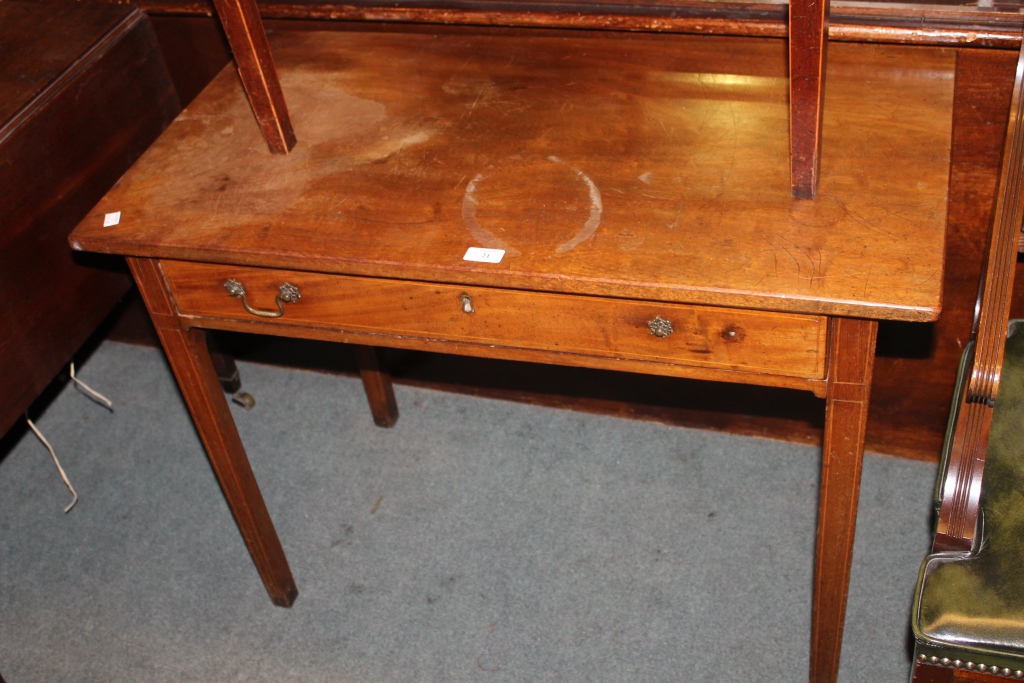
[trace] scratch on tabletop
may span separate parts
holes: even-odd
[[[480,88],[477,92],[476,98],[470,108],[460,116],[458,122],[460,124],[468,118],[473,113],[480,101],[484,93],[483,88]]]
[[[683,211],[683,207],[682,202],[678,202],[676,211],[675,216],[671,223],[667,225],[669,230],[674,230],[678,225]]]
[[[859,214],[853,211],[841,201],[837,200],[834,202],[843,210],[844,214],[860,226],[877,233],[891,238],[895,237],[893,232],[885,230]]]
[[[779,239],[791,246],[796,253],[791,252],[784,244],[773,245],[786,251],[793,259],[797,266],[798,271],[797,276],[812,282],[823,279],[825,276],[822,270],[822,251],[820,247],[802,247],[793,241],[783,235],[779,235]],[[797,253],[805,259],[810,267],[810,275],[804,275],[801,262],[796,255]],[[818,259],[816,261],[809,252],[813,250],[817,252]]]
[[[778,250],[785,252],[793,262],[797,269],[797,278],[801,277],[802,273],[802,269],[801,264],[797,257],[790,250],[785,244],[776,244],[774,240],[767,236],[761,238],[772,247],[775,258],[776,270],[778,266]]]
[[[436,223],[437,219],[433,219],[414,221],[399,221],[379,219],[374,219],[338,212],[335,215],[344,219],[374,224],[392,225],[396,226],[411,225],[426,225]]]
[[[832,263],[832,270],[837,271],[839,276],[844,276],[864,285],[862,296],[868,295],[871,280],[874,270],[862,271],[852,271],[843,267],[837,263]]]
[[[477,660],[477,665],[480,670],[487,672],[497,672],[501,671],[500,667],[494,667],[492,668],[484,666],[483,660],[487,655],[488,646],[496,625],[496,623],[491,623],[488,628],[488,632],[484,644],[483,648]]]

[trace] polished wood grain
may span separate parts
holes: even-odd
[[[953,442],[943,486],[943,498],[940,506],[933,547],[935,552],[972,550],[977,540],[982,479],[990,429],[992,424],[992,407],[982,403],[971,402],[966,393],[961,398],[953,435]]]
[[[246,122],[248,107],[232,73],[223,73],[80,227],[74,240],[78,248],[210,262],[586,294],[782,311],[917,320],[935,319],[939,308],[954,54],[943,50],[917,51],[913,74],[898,66],[906,48],[845,45],[833,51],[828,67],[835,82],[826,105],[822,190],[817,202],[799,202],[790,197],[784,43],[682,37],[624,39],[610,54],[600,40],[303,33],[280,35],[275,44],[283,79],[307,138],[284,158],[255,154],[261,143]],[[506,249],[501,264],[475,264],[461,259],[468,246]],[[124,209],[120,226],[102,228],[103,213]]]
[[[936,551],[973,549],[976,541],[982,480],[993,409],[998,393],[1022,221],[1024,217],[1024,48],[1018,59],[993,223],[990,235],[976,326],[975,344],[969,374],[954,428],[954,439],[945,476],[934,543]]]
[[[813,199],[817,194],[819,183],[822,139],[822,126],[830,1],[826,0],[789,0],[790,129],[791,168],[793,196],[799,199]]]
[[[1006,142],[1002,156],[1002,165],[995,205],[995,214],[989,241],[988,256],[983,277],[977,325],[978,331],[974,362],[967,388],[968,401],[993,405],[999,390],[999,381],[1011,303],[1024,208],[1024,104],[1024,48],[1018,60]]]
[[[876,452],[937,460],[944,439],[953,392],[953,385],[964,344],[970,338],[980,278],[984,265],[988,231],[991,226],[1018,51],[963,49],[958,50],[953,112],[953,131],[949,203],[946,244],[947,256],[942,294],[943,312],[939,320],[924,327],[885,323],[879,329],[879,344],[867,437],[867,449]],[[1015,286],[1016,315],[1024,315],[1024,277],[1019,263]]]
[[[188,105],[231,60],[230,46],[217,19],[211,17],[171,16],[155,15],[151,20],[176,91],[183,107]]]
[[[368,399],[375,424],[381,427],[391,427],[395,425],[399,417],[399,413],[390,375],[386,368],[382,348],[354,345],[353,349],[357,362],[364,389]]]
[[[210,358],[203,330],[186,328],[176,315],[173,301],[157,262],[149,259],[128,259],[129,266],[149,311],[169,362],[226,499],[268,593],[275,605],[290,607],[298,595],[287,561],[252,471]]]
[[[866,444],[870,451],[925,460],[936,460],[942,443],[952,394],[952,384],[964,341],[969,337],[986,242],[985,237],[991,219],[1017,51],[964,48],[957,51],[946,262],[940,319],[929,326],[881,325]],[[659,404],[641,399],[628,374],[591,382],[580,376],[558,391],[548,383],[549,369],[521,365],[494,390],[517,400],[647,418],[672,423],[821,444],[820,406],[787,399],[788,414],[764,414],[757,406],[777,403],[769,393],[757,401],[749,388],[710,385],[660,394]],[[198,71],[192,63],[198,53],[213,53],[211,36],[220,32],[215,19],[166,15],[153,18],[176,82]],[[460,372],[463,365],[442,357],[422,358],[398,372],[397,380],[484,395],[490,390],[478,378],[505,376],[504,366],[493,362],[487,371]],[[270,31],[300,26],[318,29],[368,30],[361,25],[344,22],[296,22],[269,22]],[[1013,316],[1024,314],[1024,280],[1018,264],[1014,301],[1020,302]],[[390,24],[391,30],[484,30],[478,27],[437,27]],[[124,330],[118,333],[137,341],[147,333]],[[852,8],[833,9],[830,40],[835,40],[835,14]],[[287,352],[273,355],[278,363],[294,362]],[[224,65],[228,56],[215,56],[214,69]],[[710,412],[702,409],[707,400],[720,407]],[[261,3],[261,12],[275,11],[271,5]],[[619,34],[607,33],[605,41],[616,41]],[[177,89],[197,90],[190,81]],[[162,26],[186,25],[165,32]],[[329,10],[339,12],[344,9],[334,5]]]
[[[810,683],[829,683],[836,680],[839,666],[855,531],[866,426],[877,329],[876,321],[837,318],[832,320],[830,357],[832,364],[829,369],[816,547],[811,646]]]
[[[173,291],[180,316],[254,322],[254,316],[224,290],[229,278],[243,283],[251,307],[275,310],[274,299],[283,283],[298,286],[302,299],[286,306],[284,315],[264,322],[269,326],[283,324],[378,335],[531,349],[559,353],[592,355],[631,360],[755,372],[808,379],[824,379],[825,370],[826,319],[821,317],[566,295],[286,271],[165,261],[163,268]],[[663,339],[654,335],[648,325],[658,317],[670,323],[674,330]]]
[[[936,461],[943,441],[955,375],[964,341],[969,337],[994,200],[1018,50],[957,49],[947,230],[947,257],[944,275],[941,318],[930,325],[881,324],[866,442],[869,452]],[[401,363],[395,381],[478,395],[497,395],[509,399],[667,422],[821,445],[821,407],[812,401],[775,398],[770,390],[709,383],[656,392],[657,398],[637,386],[658,381],[613,373],[596,379],[572,370],[572,380],[552,381],[552,368],[518,363],[512,371],[507,364],[416,354],[414,363]],[[180,97],[191,99],[229,60],[222,33],[215,17],[159,15],[152,18]],[[525,29],[481,27],[290,20],[268,20],[267,30],[379,30],[431,32],[501,31],[520,36]],[[139,304],[114,331],[118,338],[158,345],[156,338],[145,330],[145,309]],[[276,363],[294,364],[298,357],[286,351],[287,340],[279,339],[271,350],[240,340],[231,349],[243,357],[257,352]],[[1024,316],[1024,276],[1019,262],[1015,286],[1013,318]],[[836,41],[836,20],[856,8],[832,7],[829,40]],[[618,40],[622,34],[607,31],[602,37],[609,43]],[[332,360],[325,356],[319,368],[333,368]],[[261,11],[265,16],[272,6],[261,2]],[[973,45],[986,44],[981,33]],[[1012,35],[1019,44],[1020,30]]]
[[[66,74],[68,67],[89,52],[96,40],[108,35],[131,16],[131,23],[138,22],[138,15],[133,16],[130,8],[93,5],[78,6],[71,14],[71,22],[54,12],[44,11],[35,3],[7,3],[0,6],[0,26],[3,30],[3,49],[0,53],[0,122],[7,123],[25,104],[38,99],[45,89],[53,87],[53,82]]]
[[[912,683],[1005,683],[1011,680],[1020,680],[1013,677],[974,670],[957,669],[925,663],[916,663],[913,673]]]
[[[1010,312],[1017,253],[1024,213],[1024,47],[1018,60],[1012,98],[994,219],[987,252],[987,259],[979,305],[975,358],[967,386],[968,401],[993,405],[998,394],[1005,343],[1006,329]]]
[[[978,296],[973,346],[964,358],[966,377],[954,401],[955,416],[952,421],[951,439],[939,495],[940,499],[933,552],[976,552],[981,541],[980,499],[988,442],[999,385],[1014,286],[1021,221],[1024,216],[1024,98],[1024,52],[1023,48],[1018,56],[1002,153],[1002,161],[992,223],[989,233],[981,291]],[[912,683],[942,683],[956,681],[979,683],[1006,680],[1015,671],[1003,668],[1002,676],[986,671],[956,669],[920,660],[929,658],[933,663],[940,655],[915,654]]]
[[[78,222],[169,123],[180,109],[148,20],[142,12],[127,7],[71,5],[58,12],[36,3],[0,3],[0,260],[0,436],[17,422],[127,291],[131,282],[118,260],[73,256],[67,247],[67,236]]]
[[[956,671],[949,667],[935,666],[928,664],[915,663],[912,678],[912,683],[953,683]]]
[[[824,414],[824,384],[787,390],[756,385],[685,379],[666,373],[657,375],[535,363],[492,358],[389,348],[384,353],[393,383],[562,409],[789,441],[820,447]],[[275,336],[214,331],[224,350],[245,361],[354,377],[360,374],[353,354],[331,342]],[[127,343],[160,346],[142,301],[131,298],[113,323],[107,338]]]
[[[782,41],[641,37],[614,42],[582,38],[295,33],[274,38],[283,83],[305,136],[288,157],[270,157],[250,125],[245,99],[231,71],[216,80],[74,234],[73,246],[127,254],[160,275],[158,306],[152,282],[146,300],[160,325],[208,328],[433,351],[724,380],[826,390],[826,417],[813,621],[812,681],[833,681],[838,667],[876,328],[873,317],[927,321],[939,313],[954,54],[940,49],[915,53],[915,71],[903,68],[901,48],[843,46],[828,62],[839,106],[826,108],[820,197],[813,203],[792,198],[788,160],[786,51]],[[274,312],[276,291],[284,278],[303,292],[277,319],[253,315],[223,289],[228,277],[242,281],[255,308]],[[216,389],[210,368],[201,382],[187,376],[194,414]],[[656,340],[647,327],[652,315],[682,321],[670,337]],[[497,264],[465,261],[468,246],[504,250]],[[96,220],[112,209],[123,212],[119,225],[103,228]],[[795,358],[772,344],[796,331]],[[211,441],[236,439],[226,426],[213,423]],[[186,354],[206,353],[194,341]],[[230,461],[245,458],[231,446]]]
[[[626,5],[617,2],[520,0],[512,4],[487,0],[436,0],[428,6],[417,4],[383,4],[369,0],[359,0],[341,3],[336,0],[311,0],[307,2],[259,2],[261,17],[294,23],[299,20],[318,20],[406,25],[410,24],[487,27],[546,28],[664,32],[782,38],[788,34],[786,3],[712,2],[701,0],[660,0],[656,2],[633,1]],[[850,3],[832,4],[827,38],[834,41],[986,47],[1013,49],[1020,47],[1022,18],[1016,8],[892,3]],[[141,0],[139,5],[155,16],[208,16],[213,12],[210,0]]]
[[[1008,680],[1013,680],[1004,676],[988,673],[984,673],[977,671],[957,670],[951,680],[955,683],[1004,683]]]
[[[213,330],[249,334],[260,334],[359,345],[379,345],[391,348],[468,356],[484,359],[493,359],[557,365],[701,380],[747,384],[807,391],[824,398],[825,380],[780,375],[764,372],[759,373],[682,364],[629,359],[607,355],[595,355],[507,346],[401,336],[384,336],[375,333],[349,332],[325,326],[309,326],[280,323],[273,324],[212,318],[188,318],[193,323]]]
[[[254,0],[213,0],[229,43],[252,110],[268,147],[274,154],[286,154],[294,147],[296,140],[262,21]]]

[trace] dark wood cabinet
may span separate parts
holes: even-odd
[[[0,388],[0,435],[8,430],[130,287],[130,279],[119,261],[73,255],[67,245],[67,234],[173,119],[180,107],[148,17],[139,10],[127,6],[5,2],[0,5]]]

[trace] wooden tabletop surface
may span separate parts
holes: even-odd
[[[829,49],[821,188],[816,201],[792,199],[789,188],[786,54],[783,40],[697,36],[561,37],[289,32],[272,36],[274,52],[299,142],[289,156],[268,154],[232,66],[222,72],[81,224],[71,238],[75,248],[129,255],[776,310],[909,320],[933,320],[940,310],[954,67],[953,50],[835,43]],[[463,261],[468,246],[505,249],[500,264]],[[120,224],[104,228],[104,214],[119,211]]]

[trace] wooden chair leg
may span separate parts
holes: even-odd
[[[241,383],[240,374],[233,358],[229,355],[215,350],[216,346],[210,343],[210,356],[219,382],[224,392],[232,395],[241,389]]]
[[[857,512],[865,433],[877,328],[876,321],[834,318],[830,327],[830,364],[826,398],[826,418],[823,449],[816,550],[811,643],[810,683],[835,683],[839,665]]]
[[[793,196],[800,199],[813,199],[818,191],[821,145],[822,119],[829,9],[829,0],[790,0],[789,38],[790,86],[790,131],[792,184]]]
[[[213,0],[232,51],[243,85],[260,128],[271,152],[284,155],[294,147],[296,140],[266,35],[255,0]]]
[[[390,375],[385,368],[383,356],[383,350],[377,347],[354,345],[353,347],[365,391],[368,399],[375,424],[381,427],[392,427],[397,422],[399,415]]]
[[[128,262],[150,314],[191,415],[217,477],[257,569],[274,604],[290,608],[297,596],[297,590],[284,553],[252,471],[212,363],[203,330],[187,330],[174,313],[173,300],[157,262],[151,259],[129,258]]]

